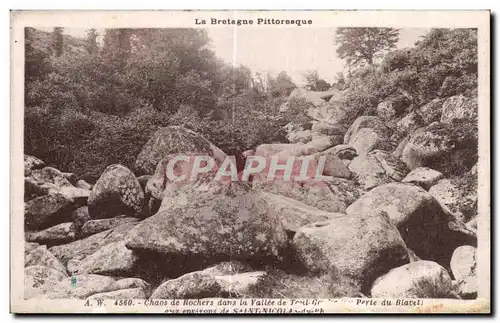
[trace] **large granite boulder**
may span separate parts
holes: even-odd
[[[361,116],[354,121],[347,131],[344,136],[344,143],[347,144],[349,143],[360,129],[366,128],[371,129],[377,133],[384,134],[388,134],[389,130],[383,121],[379,118],[375,116]]]
[[[37,169],[43,168],[46,164],[41,160],[33,156],[28,155],[24,155],[24,175],[27,176],[31,173],[32,170]]]
[[[452,296],[452,281],[445,268],[434,262],[430,261],[416,261],[391,270],[386,274],[375,281],[371,290],[371,296],[374,298],[449,298]]]
[[[126,167],[118,164],[114,164],[107,167],[94,186],[88,200],[88,211],[92,219],[109,218],[124,214],[133,217],[143,217],[144,193],[139,183],[133,173]]]
[[[176,160],[172,169],[173,175],[179,177],[184,177],[183,183],[187,183],[191,182],[190,177],[193,173],[197,154],[192,152],[186,152],[181,154],[170,154],[161,159],[157,166],[153,175],[151,175],[145,186],[145,195],[148,200],[148,214],[151,215],[157,212],[163,199],[163,192],[166,186],[173,181],[168,175],[169,169],[173,160]],[[214,180],[215,175],[221,164],[218,160],[213,159],[213,167],[206,173],[199,174],[195,180],[200,179],[204,181]],[[233,166],[237,168],[235,160]],[[205,167],[209,163],[205,161],[206,162]],[[175,158],[181,158],[178,160]]]
[[[154,134],[144,146],[136,159],[135,168],[138,175],[152,174],[161,159],[168,155],[189,152],[193,152],[199,155],[207,156],[211,156],[220,161],[224,160],[226,154],[201,135],[193,131],[180,126],[169,126],[160,129]]]
[[[143,290],[147,298],[151,293],[151,285],[142,279],[138,278],[122,278],[124,279],[119,279],[112,283],[109,287],[109,289],[113,291],[139,288]]]
[[[376,216],[370,217],[351,215],[337,216],[327,221],[313,223],[300,228],[296,233],[293,239],[293,245],[300,260],[310,272],[321,273],[334,273],[339,276],[354,280],[363,291],[368,290],[375,279],[392,268],[408,263],[409,257],[404,241],[396,228],[385,214],[380,213]]]
[[[58,245],[70,242],[76,240],[76,228],[72,222],[65,222],[67,223],[62,223],[38,232],[26,232],[25,236],[28,242],[34,242],[51,246]]]
[[[76,257],[84,257],[92,254],[104,246],[112,243],[126,240],[129,233],[136,224],[137,223],[126,223],[114,228],[98,233],[85,238],[61,245],[51,247],[49,250],[51,252],[65,265],[72,259]]]
[[[43,296],[50,291],[61,281],[68,277],[66,273],[53,268],[41,265],[35,265],[33,266],[29,266],[24,269],[24,298],[29,299],[38,297]]]
[[[25,242],[24,247],[25,252],[25,256],[26,256],[32,251],[40,246],[40,244],[36,243],[29,242]]]
[[[376,187],[384,184],[389,183],[394,181],[386,172],[384,168],[376,157],[369,154],[355,157],[349,164],[348,168],[354,175],[354,180],[358,182],[364,190],[368,191]]]
[[[266,273],[262,271],[251,271],[251,268],[241,263],[234,261],[222,263],[199,271],[189,273],[175,279],[168,280],[161,284],[152,294],[151,299],[170,299],[189,298],[224,297],[241,297],[247,295],[250,288],[258,283],[259,279],[263,278]]]
[[[432,163],[441,158],[445,157],[456,148],[456,140],[451,129],[437,122],[434,122],[411,137],[404,149],[401,158],[408,166],[412,170],[418,167],[432,166]]]
[[[80,257],[77,256],[69,261],[67,266],[69,271],[73,274],[96,274],[116,276],[131,274],[131,271],[138,261],[138,257],[130,250],[125,247],[125,241],[119,241],[102,246],[99,250],[90,255]]]
[[[478,273],[476,259],[476,248],[469,246],[459,246],[453,253],[450,264],[451,270],[455,279],[454,283],[454,288],[458,295],[464,299],[474,299],[477,297],[478,287]]]
[[[393,224],[397,227],[408,247],[415,252],[419,258],[435,261],[447,268],[454,249],[459,246],[470,243],[476,244],[476,236],[460,221],[450,213],[445,211],[434,197],[423,189],[412,184],[390,183],[378,187],[365,194],[346,209],[347,215],[357,215],[361,214],[367,216],[371,214],[377,217],[379,212],[385,211]]]
[[[328,220],[335,216],[339,216],[339,213],[333,213],[321,210],[303,203],[297,200],[268,192],[263,191],[261,193],[267,200],[271,209],[281,215],[281,221],[283,224],[284,228],[287,232],[294,233],[301,227],[311,223]]]
[[[381,150],[375,150],[365,155],[361,155],[354,158],[349,165],[349,169],[354,175],[355,180],[366,190],[369,190],[380,185],[396,181],[401,181],[409,171],[405,164],[388,152]]]
[[[422,106],[418,109],[416,111],[420,116],[421,117],[424,124],[427,125],[440,120],[442,114],[443,106],[443,100],[440,98],[436,98]]]
[[[345,104],[346,95],[342,92],[334,89],[322,92],[309,91],[301,88],[296,88],[290,95],[288,100],[281,110],[282,112],[291,111],[305,111],[308,117],[312,118],[313,120],[328,124],[337,125],[343,125],[350,124],[356,117],[359,111],[356,107],[350,107]]]
[[[478,273],[476,259],[476,248],[465,245],[457,248],[453,253],[450,264],[451,270],[455,279],[455,289],[460,296],[465,299],[473,299],[477,297],[478,287]]]
[[[293,181],[295,180],[286,181],[279,178],[269,180],[264,176],[258,176],[253,179],[252,185],[254,189],[264,191],[294,199],[308,205],[327,212],[336,212],[343,213],[347,207],[359,197],[362,193],[361,188],[351,181],[339,178],[332,178],[325,180],[319,180]]]
[[[287,243],[287,237],[278,213],[273,212],[264,198],[252,191],[248,185],[236,182],[227,184],[216,181],[199,182],[177,185],[170,183],[165,190],[162,205],[156,214],[144,220],[129,232],[128,248],[140,252],[154,252],[172,258],[182,259],[196,257],[201,261],[208,262],[227,259],[278,259]]]
[[[385,149],[391,132],[380,118],[373,116],[362,116],[355,120],[344,136],[344,143],[350,145],[356,149],[358,155],[365,155],[371,151],[377,149]]]
[[[445,207],[459,219],[464,222],[465,222],[471,219],[467,218],[468,209],[467,204],[470,205],[477,204],[477,194],[471,193],[473,194],[464,194],[463,187],[458,186],[449,179],[441,179],[429,188],[429,193]]]
[[[41,230],[70,220],[72,210],[77,208],[79,205],[75,205],[74,201],[61,194],[50,194],[33,199],[24,203],[25,228],[29,230]]]
[[[443,107],[442,114],[440,119],[441,123],[450,123],[454,120],[467,119],[472,121],[477,120],[478,112],[478,107],[477,98],[472,99],[468,98],[461,94],[449,98],[443,103]]]
[[[25,257],[24,265],[25,267],[34,266],[43,266],[52,268],[62,273],[66,274],[66,269],[64,265],[49,251],[45,245],[41,245],[34,249],[29,252]]]
[[[25,194],[24,198],[26,202],[27,201],[46,195],[58,194],[62,195],[69,200],[72,200],[75,204],[80,205],[85,205],[87,201],[90,194],[90,190],[85,189],[72,186],[59,186],[56,184],[47,182],[41,183],[41,184],[31,177],[26,177],[24,180]]]
[[[44,167],[44,168],[32,170],[29,176],[29,178],[35,182],[36,184],[41,185],[49,183],[49,184],[53,184],[58,187],[74,187],[66,177],[64,173],[52,167]]]
[[[472,246],[465,245],[461,246],[454,250],[450,263],[450,265],[454,278],[457,280],[463,279],[469,276],[476,274],[476,248]]]

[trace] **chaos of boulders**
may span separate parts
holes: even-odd
[[[249,181],[214,182],[211,172],[193,182],[176,185],[165,177],[165,164],[176,154],[209,155],[220,165],[227,155],[199,134],[180,126],[171,126],[159,129],[146,144],[138,156],[133,170],[118,164],[108,166],[95,183],[88,183],[71,173],[66,173],[47,165],[38,158],[25,155],[25,298],[126,299],[151,299],[229,297],[266,297],[267,284],[276,270],[296,284],[295,290],[306,290],[308,280],[320,281],[323,288],[311,289],[305,297],[444,298],[469,299],[477,297],[476,246],[476,215],[470,216],[470,205],[477,202],[477,194],[469,194],[466,202],[458,186],[431,165],[438,158],[453,158],[455,151],[461,147],[445,125],[455,120],[477,118],[477,100],[460,95],[444,99],[436,99],[421,107],[411,109],[399,101],[390,99],[379,104],[374,115],[357,117],[357,108],[347,109],[341,103],[344,94],[339,91],[314,92],[296,88],[289,100],[300,98],[307,103],[303,108],[311,120],[309,125],[287,124],[288,143],[264,143],[244,155],[282,158],[310,156],[315,160],[325,155],[324,180],[312,182],[296,182],[256,175]],[[272,289],[287,298],[287,283]],[[477,165],[468,171],[477,181]],[[281,107],[282,113],[288,110],[288,102]]]

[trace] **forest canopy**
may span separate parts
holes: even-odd
[[[130,167],[141,148],[155,130],[163,126],[180,124],[202,133],[225,151],[236,155],[263,142],[271,142],[278,139],[283,122],[277,114],[278,106],[296,86],[284,71],[275,78],[268,75],[254,76],[245,66],[232,67],[217,58],[210,48],[207,32],[201,29],[108,29],[104,31],[102,44],[97,43],[98,36],[95,29],[88,30],[85,40],[65,35],[62,28],[58,27],[51,33],[26,27],[25,102],[25,152],[39,157],[54,165],[68,169],[92,180],[96,178],[108,164],[121,163]]]

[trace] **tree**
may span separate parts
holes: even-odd
[[[316,70],[312,70],[305,73],[304,72],[304,77],[306,81],[306,89],[313,91],[325,91],[329,89],[331,87],[329,83],[324,80],[319,78],[319,74]]]
[[[116,62],[120,68],[123,68],[131,50],[131,39],[132,29],[106,29],[104,34],[103,43],[103,50],[104,54],[108,56],[109,59]]]
[[[45,75],[49,73],[51,68],[50,63],[50,47],[45,48],[41,48],[41,46],[37,46],[36,41],[35,29],[27,27],[25,30],[25,78],[27,83],[28,83],[36,79],[42,79]]]
[[[236,155],[259,144],[285,141],[282,128],[286,119],[278,114],[278,108],[296,86],[284,71],[270,81],[263,75],[252,75],[251,70],[243,66],[234,67],[217,58],[210,45],[207,31],[202,29],[165,28],[159,29],[107,29],[100,31],[89,29],[83,39],[64,34],[64,54],[55,58],[55,35],[62,36],[62,28],[50,33],[27,27],[26,31],[25,100],[25,152],[40,157],[46,162],[59,168],[73,172],[90,181],[96,180],[108,164],[119,163],[131,168],[139,152],[156,128],[168,125],[183,125],[202,134],[227,153]],[[271,89],[277,94],[270,96]]]
[[[62,27],[54,27],[52,35],[52,45],[53,51],[57,57],[61,56],[63,52],[63,34],[64,28]]]
[[[24,99],[26,105],[36,105],[40,103],[41,99],[46,92],[47,91],[37,91],[36,89],[42,84],[44,84],[43,80],[52,70],[50,58],[51,52],[51,45],[50,43],[45,46],[41,46],[37,40],[36,29],[27,27],[25,30],[25,63],[24,70],[25,76]]]
[[[231,72],[223,77],[218,77],[218,64],[215,58],[215,54],[207,49],[209,40],[206,30],[173,28],[175,29],[133,29],[129,38],[132,42],[131,52],[127,60],[128,65],[125,69],[126,78],[130,89],[145,101],[157,110],[175,112],[182,105],[192,105],[203,114],[214,107],[216,99],[223,90],[232,90],[234,84]],[[225,82],[230,84],[227,86],[221,86]]]
[[[342,72],[338,72],[336,75],[335,80],[336,78],[336,83],[342,85],[344,85],[346,82],[344,74]]]
[[[90,54],[96,54],[98,51],[98,47],[97,40],[98,34],[95,28],[92,28],[87,31],[86,38],[88,44],[87,49]]]
[[[399,38],[399,30],[391,28],[338,28],[336,31],[336,43],[338,44],[337,53],[340,58],[349,60],[351,65],[358,65],[364,63],[372,65],[377,54],[395,48]]]
[[[276,78],[274,79],[268,75],[268,83],[273,97],[284,96],[288,96],[293,90],[293,89],[297,87],[292,80],[284,70],[278,74]]]
[[[346,78],[343,72],[337,72],[334,83],[333,82],[332,86],[339,90],[343,90],[345,88],[346,84]]]

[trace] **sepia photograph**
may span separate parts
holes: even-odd
[[[106,24],[96,18],[93,26],[56,18],[64,13],[13,12],[13,65],[18,81],[13,83],[12,124],[17,130],[11,154],[13,169],[11,263],[11,311],[18,313],[93,312],[127,312],[259,314],[370,312],[419,312],[490,313],[489,104],[489,11],[436,13],[457,23],[420,23],[380,24],[384,11],[370,13],[381,17],[368,26],[361,12],[338,12],[337,20],[328,19],[328,12],[255,11],[251,12],[164,12],[185,24],[144,28],[133,19]]]

